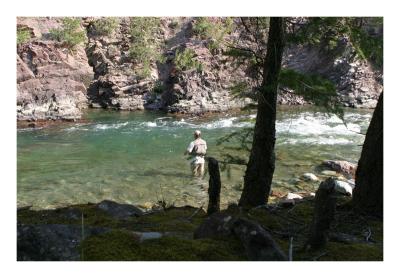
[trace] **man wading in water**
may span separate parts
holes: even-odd
[[[198,129],[194,132],[194,136],[195,140],[190,143],[187,149],[184,154],[186,155],[189,154],[192,156],[191,161],[191,168],[193,176],[198,177],[202,177],[204,174],[204,166],[205,160],[204,158],[206,153],[207,147],[206,141],[205,141],[199,137],[201,137],[201,133]]]

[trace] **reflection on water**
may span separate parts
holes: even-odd
[[[189,162],[182,154],[191,140],[194,129],[201,129],[208,144],[208,154],[219,159],[227,152],[226,145],[216,145],[218,138],[253,125],[249,119],[254,119],[254,114],[222,114],[200,119],[192,118],[179,118],[153,112],[138,112],[124,113],[98,110],[87,112],[88,123],[67,123],[52,127],[39,129],[22,129],[18,131],[17,142],[18,159],[17,178],[18,206],[31,205],[35,208],[46,208],[75,203],[99,202],[104,199],[109,199],[124,203],[141,204],[149,201],[154,202],[163,199],[176,205],[198,205],[207,201],[207,173],[203,180],[194,180],[190,175]],[[277,162],[273,187],[293,191],[314,188],[316,184],[303,184],[298,179],[304,172],[315,172],[315,168],[323,159],[342,159],[357,162],[364,137],[358,133],[365,132],[371,117],[371,111],[350,110],[345,114],[346,126],[338,117],[313,111],[308,108],[283,108],[278,112],[277,129]],[[236,202],[240,196],[245,167],[235,165],[222,172],[221,203]],[[231,154],[238,154],[246,157],[245,151],[231,150]]]

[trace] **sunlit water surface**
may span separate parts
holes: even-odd
[[[255,113],[242,113],[220,114],[204,118],[181,118],[153,112],[121,112],[94,110],[86,113],[86,123],[67,123],[40,129],[19,129],[17,136],[17,201],[19,207],[30,205],[35,209],[50,208],[71,204],[93,202],[109,199],[119,202],[139,205],[148,202],[154,203],[163,199],[169,204],[197,206],[207,201],[207,173],[203,180],[197,180],[190,177],[189,163],[183,154],[185,149],[192,139],[192,132],[199,128],[208,144],[208,155],[223,160],[223,154],[240,155],[246,157],[245,151],[231,150],[226,147],[238,145],[233,142],[227,144],[217,145],[218,139],[235,131],[244,131],[253,125],[251,119],[255,119]],[[303,173],[312,172],[322,177],[315,167],[326,159],[342,159],[354,162],[358,160],[364,138],[360,133],[365,133],[371,118],[371,111],[359,110],[347,110],[345,114],[346,126],[336,115],[329,115],[307,108],[280,108],[278,113],[276,150],[277,156],[273,189],[291,191],[314,190],[319,183],[306,183],[299,180]],[[234,165],[221,172],[222,185],[221,202],[224,206],[239,199],[242,187],[245,167]]]

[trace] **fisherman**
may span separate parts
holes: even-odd
[[[201,137],[201,132],[200,130],[196,130],[193,135],[195,140],[190,143],[187,149],[184,154],[186,155],[188,154],[192,156],[191,159],[191,169],[193,176],[198,177],[202,177],[204,174],[204,166],[205,160],[204,158],[206,154],[207,146],[206,141],[204,141]]]

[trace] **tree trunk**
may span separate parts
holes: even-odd
[[[214,158],[210,157],[208,160],[209,180],[209,186],[208,191],[209,197],[209,201],[208,205],[207,214],[210,215],[213,213],[220,211],[220,198],[221,184],[219,166],[218,161]]]
[[[284,18],[275,17],[271,17],[267,48],[266,58],[263,67],[263,77],[262,86],[258,98],[258,108],[254,133],[252,148],[244,179],[244,188],[240,200],[239,205],[245,207],[251,207],[266,204],[271,187],[272,178],[275,168],[275,155],[274,151],[275,143],[275,129],[276,113],[277,93],[278,83],[284,46]]]
[[[310,247],[310,248],[314,250],[319,248],[324,247],[327,242],[327,238],[330,226],[332,221],[334,220],[336,208],[335,185],[335,180],[331,178],[328,178],[320,184],[315,196],[314,205],[314,214],[311,226],[310,234],[308,240],[306,244],[306,248]]]
[[[364,212],[382,217],[383,215],[383,92],[380,96],[368,129],[363,146],[356,173],[355,183],[356,183],[353,195],[353,202],[354,206]]]

